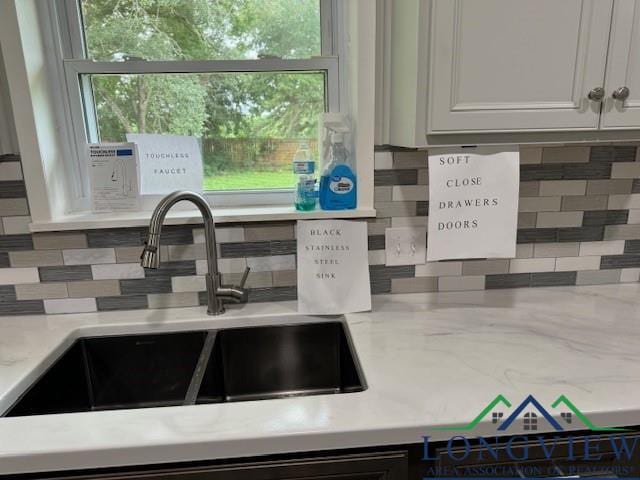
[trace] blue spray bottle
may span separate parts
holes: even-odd
[[[338,210],[355,209],[357,204],[357,181],[356,176],[353,170],[350,156],[344,144],[344,133],[339,131],[334,131],[331,135],[330,162],[325,166],[320,179],[320,184],[319,197],[320,205],[323,210]]]

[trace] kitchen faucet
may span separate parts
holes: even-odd
[[[174,204],[184,200],[192,202],[199,210],[203,218],[204,224],[207,265],[206,284],[208,307],[207,314],[212,315],[218,315],[225,312],[224,302],[243,303],[247,302],[247,291],[244,287],[250,268],[246,268],[238,286],[228,286],[222,285],[217,263],[217,253],[214,220],[211,210],[207,202],[200,194],[189,191],[175,191],[162,199],[154,210],[150,220],[149,235],[141,256],[141,265],[145,268],[157,269],[160,265],[160,242],[161,230],[167,213]]]

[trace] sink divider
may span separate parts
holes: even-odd
[[[197,363],[188,388],[182,406],[195,405],[206,370],[208,362],[212,352],[217,333],[215,330],[210,330],[207,334]]]

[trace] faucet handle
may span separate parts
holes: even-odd
[[[246,267],[245,269],[242,277],[239,284],[240,288],[244,288],[244,286],[247,280],[249,272],[250,272],[250,267]]]

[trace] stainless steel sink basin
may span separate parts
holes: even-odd
[[[348,336],[341,322],[315,324],[238,328],[218,332],[197,399],[197,403],[251,400],[303,395],[345,393],[364,390],[361,373]]]
[[[326,322],[289,325],[265,326],[155,334],[89,337],[78,339],[19,399],[4,416],[18,416],[207,403],[264,399],[301,395],[338,394],[364,390],[366,386],[345,324],[341,322]]]

